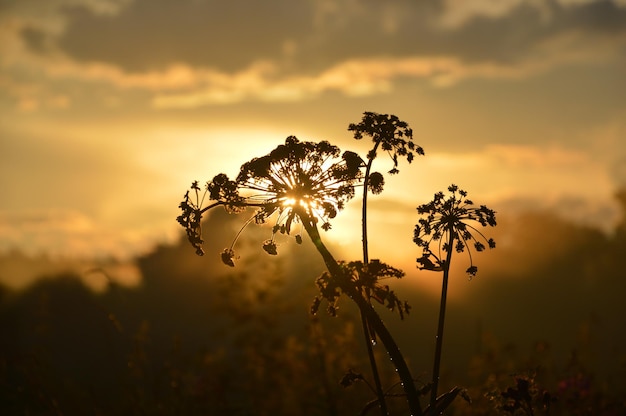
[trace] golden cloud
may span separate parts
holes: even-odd
[[[17,250],[29,256],[35,256],[46,255],[52,258],[69,260],[80,259],[115,258],[122,260],[128,260],[132,255],[148,251],[154,238],[146,236],[141,230],[117,229],[87,216],[77,211],[72,211],[55,209],[26,212],[0,212],[0,254],[13,250]]]
[[[516,209],[522,211],[529,208],[552,210],[569,219],[609,230],[617,220],[617,210],[614,194],[619,185],[611,175],[611,166],[597,156],[582,151],[553,146],[509,145],[490,145],[477,152],[457,153],[432,152],[406,169],[397,177],[390,178],[385,190],[386,198],[416,204],[430,199],[435,192],[444,190],[453,182],[470,192],[472,196],[490,206],[505,206],[509,209],[519,205]],[[406,189],[412,190],[407,194]]]
[[[523,79],[557,67],[574,63],[605,62],[615,60],[626,41],[626,35],[603,36],[573,31],[567,31],[536,44],[532,50],[517,61],[507,62],[486,59],[470,61],[451,55],[376,56],[339,61],[313,74],[292,73],[281,62],[265,60],[255,61],[243,70],[231,72],[205,67],[198,67],[182,62],[171,62],[167,67],[144,71],[132,72],[110,63],[76,61],[51,44],[45,54],[30,51],[20,33],[34,24],[31,19],[13,17],[0,19],[0,37],[3,52],[0,56],[0,67],[4,71],[0,84],[23,110],[32,111],[42,107],[62,109],[69,107],[74,98],[70,96],[60,99],[59,85],[68,82],[83,83],[86,88],[98,84],[112,85],[122,91],[132,89],[147,91],[152,94],[151,104],[155,109],[192,108],[213,104],[224,104],[245,101],[287,102],[310,99],[326,92],[337,92],[350,96],[365,96],[391,92],[398,81],[408,79],[422,80],[438,87],[449,87],[467,79]],[[493,2],[473,3],[473,9],[463,13],[477,13],[489,10],[497,15],[509,13],[520,1],[512,0],[490,9]],[[58,24],[51,29],[49,23],[35,22],[37,27],[46,27],[46,33],[51,37],[63,30]],[[449,2],[449,9],[459,14],[468,7]]]

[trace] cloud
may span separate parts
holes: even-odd
[[[599,45],[587,42],[576,34],[553,39],[537,48],[532,58],[514,65],[489,61],[469,63],[450,56],[420,56],[400,58],[384,57],[343,61],[316,74],[306,76],[302,75],[280,76],[279,69],[269,63],[261,63],[237,74],[197,73],[197,83],[206,87],[193,91],[156,93],[151,104],[156,108],[192,108],[204,105],[230,103],[249,100],[268,101],[294,101],[314,98],[325,92],[339,92],[349,96],[363,96],[392,92],[397,83],[405,79],[422,80],[438,87],[449,87],[467,79],[501,79],[518,80],[545,72],[556,67],[585,62],[611,59],[615,51],[610,44]]]
[[[440,19],[440,23],[445,27],[453,29],[458,28],[473,19],[481,17],[483,18],[496,19],[509,15],[513,10],[525,3],[525,0],[482,0],[474,1],[452,0],[446,0],[444,12]],[[541,2],[527,2],[536,7]]]
[[[579,2],[575,4],[511,1],[448,2],[444,7],[429,3],[399,2],[365,5],[347,1],[338,2],[298,3],[275,0],[258,7],[256,2],[214,2],[147,0],[98,2],[57,1],[37,13],[29,1],[0,20],[0,38],[4,47],[0,63],[4,73],[0,85],[22,110],[33,111],[41,108],[62,109],[77,104],[77,95],[67,93],[67,82],[82,83],[85,88],[114,86],[118,95],[138,91],[149,94],[147,103],[156,108],[193,108],[204,105],[254,101],[294,101],[314,98],[326,92],[338,92],[350,97],[389,93],[404,80],[424,81],[439,87],[455,85],[466,79],[524,79],[556,68],[593,62],[597,65],[615,62],[626,42],[626,11],[613,2]],[[538,10],[548,8],[549,17],[542,17]]]
[[[587,137],[593,138],[590,153],[595,159],[603,162],[608,168],[619,189],[626,190],[626,147],[625,143],[626,133],[626,111],[616,114],[616,119],[600,127],[585,133]]]
[[[529,211],[548,211],[553,212],[565,219],[611,231],[618,221],[620,213],[614,195],[620,186],[611,173],[611,166],[591,152],[566,148],[558,146],[502,145],[489,145],[479,151],[463,153],[430,153],[424,158],[415,161],[414,166],[406,167],[398,177],[390,177],[384,195],[392,200],[410,202],[416,206],[430,200],[435,192],[444,191],[453,182],[468,191],[472,200],[483,203],[497,210],[511,214]],[[385,205],[385,212],[389,212],[389,207]]]
[[[47,215],[46,207],[54,208],[56,234],[41,235],[19,215],[17,222],[29,227],[31,249],[43,247],[43,240],[81,249],[88,239],[103,239],[95,246],[105,252],[116,252],[117,247],[138,247],[160,224],[172,224],[180,191],[192,180],[237,161],[243,151],[253,153],[270,139],[259,131],[268,126],[287,133],[339,136],[347,117],[366,109],[412,114],[423,137],[436,138],[438,150],[415,165],[428,181],[421,182],[403,172],[399,179],[423,201],[460,178],[471,193],[498,202],[542,204],[584,219],[602,220],[618,176],[624,179],[623,126],[606,133],[606,141],[592,154],[580,153],[598,140],[591,124],[602,125],[622,107],[620,68],[624,65],[623,49],[626,44],[625,11],[614,2],[503,2],[496,6],[489,2],[396,1],[392,2],[320,1],[289,3],[284,14],[271,12],[284,3],[276,0],[257,13],[237,12],[246,2],[136,0],[130,1],[63,0],[41,2],[27,0],[0,4],[0,109],[17,108],[21,114],[2,111],[1,183],[3,191],[2,208],[8,216],[26,207],[38,215]],[[526,143],[530,141],[562,145],[483,147],[496,141]],[[71,227],[71,215],[81,215],[89,230],[80,233]],[[471,150],[462,156],[450,152],[451,147]],[[155,131],[160,129],[167,138],[156,141]],[[4,225],[8,234],[20,231]],[[122,237],[112,236],[114,230],[122,230]],[[215,134],[220,127],[230,135]],[[190,125],[198,131],[188,137]],[[341,127],[329,127],[335,119]],[[219,142],[232,150],[217,148]]]
[[[484,204],[496,210],[499,220],[505,220],[496,228],[496,235],[490,228],[486,234],[496,237],[499,246],[510,246],[512,232],[524,231],[519,221],[525,218],[548,218],[541,225],[550,230],[549,218],[558,219],[551,227],[588,227],[609,234],[613,233],[623,213],[615,195],[619,185],[611,175],[610,166],[591,152],[550,145],[539,146],[519,145],[491,145],[475,152],[459,153],[432,152],[414,161],[411,166],[400,167],[401,171],[397,176],[386,175],[385,191],[380,195],[371,195],[368,200],[369,214],[370,248],[372,256],[386,259],[397,265],[404,265],[408,259],[415,259],[416,247],[411,241],[413,225],[417,222],[416,206],[432,201],[434,193],[445,190],[452,183],[469,192],[469,198],[479,205]],[[357,197],[339,214],[327,236],[331,241],[336,241],[349,256],[359,256],[361,239],[359,234],[360,222],[360,202]],[[542,254],[536,258],[547,258],[549,251],[543,252],[547,244],[542,243],[530,248],[541,247]],[[374,168],[384,171],[379,162]],[[562,231],[555,239],[561,239]]]
[[[165,67],[175,62],[183,62],[190,65],[230,72],[244,69],[254,62],[263,59],[277,59],[282,56],[285,43],[294,38],[300,38],[312,29],[311,2],[292,2],[280,0],[257,1],[202,1],[136,0],[114,16],[98,14],[84,7],[64,10],[67,23],[66,31],[58,38],[59,48],[77,61],[109,63],[130,72],[142,72]]]
[[[155,153],[150,146],[155,140],[137,138],[129,124],[95,128],[89,121],[82,127],[77,123],[72,124],[71,133],[63,128],[64,120],[48,124],[40,120],[35,129],[20,124],[4,131],[9,140],[2,143],[3,151],[0,155],[0,186],[3,196],[0,206],[0,251],[19,250],[33,256],[45,253],[55,257],[126,258],[148,251],[154,244],[173,238],[178,199],[191,177],[187,176],[183,182],[169,170],[175,153],[173,142],[181,143],[174,136]]]
[[[615,21],[612,13],[619,15],[619,9],[626,7],[626,3],[622,0],[557,0],[552,2],[543,0],[475,0],[471,1],[457,0],[446,0],[444,9],[439,21],[444,27],[451,29],[458,29],[465,25],[477,20],[483,22],[510,18],[532,10],[545,24],[554,23],[558,26],[563,26],[562,22],[577,23],[589,22],[601,20],[606,22]]]
[[[348,96],[373,95],[393,91],[395,84],[406,79],[423,80],[439,87],[448,87],[466,79],[520,79],[546,71],[557,66],[596,59],[604,59],[613,52],[611,48],[599,48],[595,45],[587,45],[577,37],[556,40],[537,51],[538,58],[513,65],[501,64],[494,62],[466,63],[454,57],[440,56],[393,58],[385,57],[343,61],[316,74],[308,75],[287,75],[273,62],[257,62],[242,71],[230,73],[191,67],[183,64],[175,64],[164,69],[140,73],[127,73],[115,66],[97,63],[81,64],[64,58],[52,59],[46,62],[42,68],[47,79],[60,81],[69,80],[112,85],[123,90],[136,89],[152,92],[151,105],[158,109],[171,108],[193,108],[205,105],[231,103],[245,101],[294,101],[314,98],[325,92],[339,92]],[[57,108],[65,108],[72,102],[71,98],[57,93],[38,98],[42,91],[33,89],[31,84],[23,84],[5,79],[8,91],[25,103],[46,101]]]
[[[28,256],[39,256],[44,255],[52,258],[69,260],[84,259],[103,259],[114,258],[122,260],[127,260],[133,255],[145,252],[151,247],[153,239],[147,238],[135,229],[122,230],[113,228],[82,213],[72,210],[50,209],[46,210],[27,210],[20,212],[0,212],[0,252],[7,253],[13,250],[18,250]]]

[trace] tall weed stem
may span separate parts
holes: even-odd
[[[393,364],[396,369],[406,396],[409,408],[412,415],[417,416],[422,416],[422,410],[419,401],[418,393],[406,362],[395,341],[378,314],[373,307],[353,285],[345,275],[337,262],[322,241],[319,232],[313,220],[305,211],[300,209],[298,214],[307,233],[318,251],[322,257],[329,272],[336,281],[341,290],[353,300],[374,330],[385,347]]]
[[[361,319],[366,346],[367,351],[373,376],[380,409],[381,415],[386,416],[388,413],[385,397],[372,345],[375,335],[371,331],[367,319],[361,311]],[[369,180],[369,176],[374,158],[369,158],[364,177],[362,208],[362,238],[363,264],[366,265],[369,263],[367,221],[367,201]],[[371,154],[374,155],[381,141],[376,142]]]
[[[452,247],[454,247],[454,234],[452,230],[450,230],[449,250],[448,250],[445,263],[443,265],[443,273],[442,288],[439,313],[435,352],[433,367],[431,394],[429,412],[430,416],[433,416],[437,414],[437,405],[436,407],[437,398],[442,350],[445,318],[449,274],[452,255]]]

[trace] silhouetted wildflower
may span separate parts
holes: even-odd
[[[234,254],[233,247],[242,230],[252,221],[258,224],[265,223],[269,217],[276,214],[276,222],[272,229],[272,238],[263,242],[263,248],[268,254],[277,255],[277,248],[274,238],[275,233],[290,234],[294,224],[301,220],[297,212],[304,213],[310,219],[323,222],[320,228],[330,230],[330,222],[354,195],[354,187],[361,182],[363,162],[356,153],[346,152],[340,157],[340,149],[327,142],[300,142],[295,136],[289,136],[284,143],[265,156],[253,159],[242,166],[236,180],[231,180],[224,174],[220,174],[206,184],[203,192],[195,181],[184,197],[179,207],[184,212],[176,219],[185,229],[189,240],[199,255],[203,254],[201,221],[204,213],[213,207],[222,206],[230,212],[242,212],[248,207],[257,208],[257,212],[242,228],[229,248],[222,252],[222,261],[229,266],[234,266]],[[302,235],[296,235],[296,243],[302,243]]]
[[[235,255],[233,250],[229,248],[230,249],[224,249],[221,254],[221,258],[223,263],[231,267],[235,267],[234,261]]]
[[[483,241],[491,248],[495,248],[495,242],[492,238],[487,239],[473,224],[479,224],[484,227],[496,225],[495,212],[483,205],[476,207],[471,200],[467,198],[467,192],[460,189],[454,184],[448,187],[450,195],[446,198],[443,192],[436,193],[432,201],[417,208],[418,213],[424,216],[415,227],[413,241],[423,250],[422,257],[416,259],[422,269],[440,271],[445,267],[445,259],[441,256],[442,251],[447,253],[454,248],[455,252],[462,253],[467,247],[470,260],[470,266],[466,271],[471,278],[475,276],[478,269],[473,263],[470,245],[478,252],[483,251],[486,247]],[[431,249],[432,242],[438,244],[438,249],[436,254]]]
[[[194,193],[194,198],[190,197],[189,191],[186,192],[183,200],[179,206],[183,212],[177,217],[177,221],[184,227],[189,241],[196,250],[196,254],[201,255],[205,254],[202,248],[203,241],[201,237],[202,232],[201,227],[201,218],[202,220],[201,206],[206,192],[200,197],[199,193],[200,189],[196,180],[192,184],[191,189]]]
[[[371,260],[367,266],[362,261],[340,262],[339,263],[343,273],[348,276],[354,287],[367,299],[373,299],[385,306],[392,311],[397,311],[402,319],[409,313],[411,308],[409,304],[400,300],[389,286],[381,284],[379,281],[390,278],[403,278],[404,272],[378,260]],[[311,308],[311,314],[317,313],[322,299],[325,299],[329,305],[328,312],[334,317],[338,308],[338,302],[341,292],[336,282],[331,274],[324,272],[316,281],[321,297],[316,297]]]
[[[486,395],[490,400],[494,402],[496,409],[508,414],[517,415],[521,414],[534,415],[539,411],[543,414],[549,414],[551,406],[555,399],[548,391],[540,387],[536,382],[534,373],[529,375],[518,375],[514,377],[515,381],[515,386],[502,391],[495,390],[490,392]]]
[[[380,194],[383,190],[384,182],[385,184],[384,178],[382,174],[378,172],[374,172],[370,174],[369,179],[369,188],[373,194]]]
[[[265,240],[263,244],[263,248],[268,254],[272,255],[276,255],[278,254],[277,250],[277,246],[275,242],[272,240]]]
[[[256,223],[264,223],[272,214],[278,213],[276,224],[273,228],[274,233],[290,234],[293,224],[298,221],[298,211],[302,210],[310,218],[323,221],[321,228],[325,230],[330,229],[329,219],[334,218],[337,214],[354,195],[354,188],[362,178],[360,157],[352,152],[345,152],[339,159],[340,149],[326,141],[318,142],[302,142],[292,135],[284,143],[265,156],[253,159],[242,166],[237,181],[239,188],[248,192],[246,199],[251,206],[260,207],[254,218]]]
[[[395,115],[381,114],[373,112],[365,112],[361,122],[357,124],[350,124],[348,130],[354,132],[354,138],[358,140],[362,139],[364,135],[370,136],[375,143],[380,145],[381,149],[389,154],[394,164],[389,173],[394,175],[400,171],[397,169],[399,157],[406,157],[408,163],[411,163],[414,158],[415,153],[419,155],[424,155],[424,149],[413,142],[413,132],[406,122],[402,121]],[[368,160],[375,159],[377,146],[368,154]]]
[[[352,369],[349,369],[347,373],[342,377],[340,381],[340,385],[345,388],[349,387],[358,381],[363,381],[365,380],[362,374],[354,372]]]
[[[182,202],[178,205],[183,213],[177,217],[177,221],[185,230],[189,241],[196,250],[196,254],[201,255],[205,254],[202,248],[203,241],[201,223],[204,212],[216,206],[221,205],[230,212],[240,212],[245,206],[245,200],[239,196],[237,184],[231,180],[224,174],[218,174],[213,180],[206,183],[203,191],[199,186],[198,182],[194,181],[191,186],[191,190],[186,193]],[[204,202],[212,201],[214,202],[204,207]]]

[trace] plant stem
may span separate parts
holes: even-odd
[[[384,393],[373,350],[372,344],[375,334],[372,334],[366,317],[361,310],[361,319],[366,346],[376,390],[379,405],[382,416],[387,416],[388,412]],[[366,268],[369,262],[368,245],[367,220],[367,200],[369,180],[369,176],[374,158],[375,153],[381,141],[377,141],[372,151],[365,171],[363,187],[362,214],[362,235],[363,263]]]
[[[381,141],[377,141],[370,154],[364,177],[363,187],[364,191],[363,193],[362,210],[362,238],[363,260],[365,265],[367,265],[369,261],[368,248],[367,215],[367,201],[369,182],[369,178],[374,158],[378,147]]]
[[[338,263],[323,243],[318,230],[315,224],[311,218],[305,211],[300,209],[297,214],[302,221],[304,227],[319,253],[322,257],[328,270],[336,281],[341,290],[353,300],[381,340],[387,351],[399,375],[407,400],[411,414],[417,416],[421,416],[422,412],[417,391],[410,372],[405,360],[393,338],[376,311],[373,307],[353,285],[351,281],[347,279]]]
[[[453,248],[454,248],[454,234],[452,230],[449,230],[450,237],[448,243],[449,250],[447,253],[445,264],[443,266],[443,277],[441,298],[436,341],[435,355],[434,359],[429,414],[433,416],[437,414],[436,406],[437,396],[443,340],[445,315],[449,274]]]
[[[367,319],[363,311],[360,311],[361,319],[366,347],[369,359],[375,386],[378,402],[382,416],[388,416],[388,411],[384,393],[381,382],[375,357],[373,352],[372,337]]]

